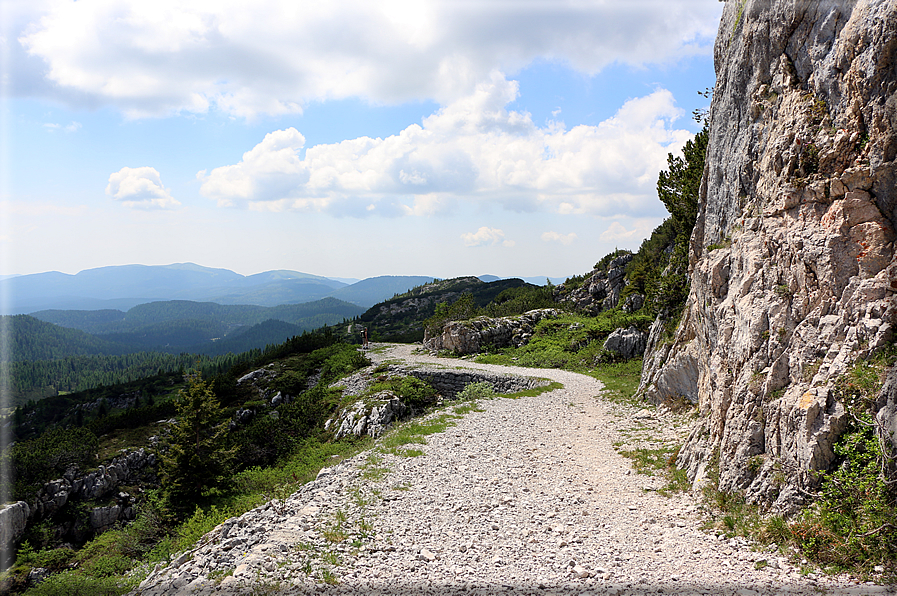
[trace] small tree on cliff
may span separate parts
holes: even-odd
[[[655,294],[652,298],[657,309],[662,316],[669,319],[676,319],[684,304],[689,290],[687,276],[689,239],[695,224],[698,210],[699,192],[703,173],[709,133],[706,126],[692,139],[684,145],[682,158],[668,154],[669,171],[660,171],[657,186],[658,196],[671,215],[671,221],[676,234],[673,250],[669,260],[669,267],[660,278]]]
[[[196,501],[205,491],[218,485],[227,472],[234,457],[233,451],[226,448],[226,421],[222,422],[222,409],[217,398],[208,383],[197,373],[188,377],[188,387],[179,391],[176,406],[179,419],[172,429],[167,452],[162,455],[162,483],[172,505],[182,507]]]

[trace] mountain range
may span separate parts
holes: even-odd
[[[288,270],[274,270],[246,276],[226,269],[204,267],[190,262],[162,266],[130,265],[103,267],[85,270],[73,275],[57,272],[49,272],[0,278],[0,294],[5,297],[1,314],[24,314],[45,310],[127,310],[138,305],[156,301],[185,300],[231,305],[274,306],[310,302],[330,297],[366,308],[433,280],[433,276],[378,276],[348,283],[349,279],[331,278]],[[543,285],[546,278],[524,278],[529,282]],[[484,274],[482,281],[493,281],[500,278]],[[564,278],[552,278],[555,283]]]
[[[85,270],[73,275],[53,272],[16,276],[0,280],[0,290],[7,298],[3,314],[21,314],[44,310],[127,310],[138,305],[156,301],[185,300],[231,305],[273,306],[308,302],[330,297],[366,307],[434,279],[427,276],[386,276],[366,279],[352,284],[320,276],[285,270],[274,270],[247,276],[225,269],[210,268],[188,263],[159,266],[131,265],[103,267]]]

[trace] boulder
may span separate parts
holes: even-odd
[[[100,533],[112,527],[119,518],[123,508],[117,504],[106,507],[96,507],[91,510],[89,514],[89,523],[92,529],[96,533]]]
[[[19,501],[0,508],[0,552],[15,552],[15,544],[22,536],[26,528],[31,512],[29,505],[23,501]]]
[[[645,351],[647,340],[647,334],[634,327],[630,327],[626,329],[618,328],[609,335],[604,344],[604,349],[613,352],[626,359],[629,359],[641,356]]]
[[[545,318],[556,318],[560,312],[556,309],[536,309],[518,316],[497,318],[481,317],[466,321],[452,321],[445,324],[443,328],[434,334],[426,331],[423,343],[425,348],[436,352],[446,350],[458,355],[473,354],[487,347],[499,348],[525,345],[529,340],[537,323]]]

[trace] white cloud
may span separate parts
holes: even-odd
[[[577,235],[574,233],[563,235],[553,231],[542,233],[541,239],[546,242],[558,242],[564,245],[570,245],[573,241],[577,239]]]
[[[64,132],[71,133],[78,131],[82,126],[79,122],[73,121],[69,125],[63,126],[59,124],[55,123],[44,123],[43,125],[45,129],[49,132],[54,132],[57,130],[63,130]]]
[[[620,223],[616,221],[612,222],[606,230],[600,234],[599,240],[605,242],[618,242],[622,244],[645,238],[650,235],[651,231],[655,228],[657,224],[655,220],[636,220],[632,230],[628,230]]]
[[[466,233],[461,236],[465,245],[471,247],[500,244],[506,247],[513,247],[515,243],[509,240],[504,240],[505,233],[502,230],[483,226],[473,233]]]
[[[678,150],[693,134],[673,128],[672,122],[682,114],[669,91],[660,89],[647,96],[626,101],[615,116],[595,126],[577,126],[568,130],[557,124],[537,128],[528,114],[505,109],[517,96],[517,84],[494,72],[489,82],[478,85],[473,94],[463,97],[396,135],[379,140],[365,137],[308,147],[300,158],[306,139],[294,128],[271,132],[238,163],[200,172],[201,193],[222,206],[241,206],[256,210],[323,211],[338,215],[401,214],[427,215],[450,209],[459,201],[492,201],[512,211],[546,210],[561,213],[612,216],[658,209],[655,190],[657,173],[666,166],[667,152]]]
[[[136,168],[124,167],[117,172],[110,175],[108,184],[105,191],[108,196],[128,207],[144,209],[173,209],[178,207],[182,204],[172,197],[169,190],[162,185],[159,172],[151,167],[140,167]]]
[[[213,107],[236,116],[297,113],[307,101],[360,96],[376,102],[399,102],[430,97],[445,105],[469,93],[495,69],[511,74],[538,59],[567,64],[581,72],[593,74],[612,62],[638,65],[673,62],[696,53],[709,54],[721,11],[719,3],[706,0],[648,0],[560,2],[556,0],[488,0],[460,2],[456,0],[336,0],[325,2],[214,0],[160,0],[150,3],[140,0],[42,0],[33,4],[13,1],[10,35],[6,43],[14,64],[9,74],[13,93],[48,95],[76,104],[113,104],[134,117],[179,112],[205,112]]]

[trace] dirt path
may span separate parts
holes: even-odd
[[[372,360],[472,368],[553,379],[565,387],[536,397],[488,400],[440,433],[429,435],[419,457],[405,457],[371,450],[331,468],[284,503],[250,512],[217,534],[178,569],[160,572],[144,586],[143,594],[210,593],[273,593],[380,594],[739,594],[885,593],[881,587],[848,584],[846,579],[803,574],[775,552],[759,552],[741,539],[727,540],[703,530],[699,504],[689,493],[665,497],[657,493],[664,479],[636,474],[613,445],[676,437],[675,419],[612,403],[600,398],[601,383],[590,377],[564,371],[492,366],[415,354],[411,345],[376,346],[369,354]]]

